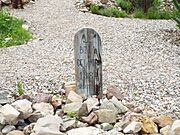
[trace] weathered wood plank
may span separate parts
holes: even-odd
[[[76,79],[77,93],[81,95],[89,96],[96,95],[99,97],[103,96],[102,95],[102,62],[101,55],[102,51],[101,40],[99,34],[92,29],[87,28],[83,28],[85,29],[82,29],[76,33],[74,41],[75,53],[75,61]]]

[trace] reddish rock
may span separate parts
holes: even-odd
[[[171,117],[170,116],[162,115],[163,116],[155,117],[152,119],[158,126],[159,127],[161,128],[167,126],[168,125],[172,125],[173,123],[173,121]]]
[[[81,121],[84,122],[85,122],[91,125],[96,123],[98,119],[97,115],[93,112],[91,113],[90,114],[90,115],[86,117],[81,117]]]
[[[78,102],[82,102],[83,101],[82,97],[75,92],[74,91],[70,91],[67,98],[67,103]]]
[[[115,86],[110,85],[107,90],[107,95],[106,95],[108,99],[111,99],[114,95],[118,100],[122,100],[123,98],[123,96],[120,90]]]
[[[62,99],[60,95],[54,95],[51,100],[51,104],[55,109],[60,106],[62,105]]]
[[[34,97],[33,101],[37,103],[46,102],[44,103],[49,103],[51,101],[52,95],[52,94],[39,93]]]
[[[97,98],[91,97],[89,98],[85,101],[83,102],[87,104],[88,112],[89,112],[95,107],[99,104],[99,102]]]

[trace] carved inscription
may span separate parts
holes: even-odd
[[[90,96],[94,95],[101,96],[102,92],[102,70],[101,51],[101,41],[99,36],[94,30],[90,29],[81,29],[75,36],[75,62],[76,76],[77,90],[78,94],[85,94],[86,96]]]

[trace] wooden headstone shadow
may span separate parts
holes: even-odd
[[[79,95],[90,97],[90,96],[97,95],[100,99],[102,96],[102,61],[101,57],[102,51],[101,41],[100,37],[98,33],[92,29],[88,28],[84,28],[82,29],[76,33],[74,41],[75,61],[76,81],[76,90]]]

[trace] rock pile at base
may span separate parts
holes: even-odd
[[[180,135],[180,120],[174,120],[169,116],[166,115],[156,116],[156,112],[152,115],[145,115],[144,111],[145,112],[150,111],[139,107],[131,106],[122,102],[118,92],[118,88],[111,88],[106,92],[105,92],[100,103],[96,97],[89,97],[85,99],[78,95],[73,89],[67,92],[69,94],[61,92],[54,94],[49,94],[39,93],[43,97],[48,97],[39,99],[39,96],[32,97],[23,95],[17,98],[11,103],[7,100],[7,103],[4,99],[0,108],[0,135],[64,135],[131,135],[141,135],[145,134],[160,135]]]

